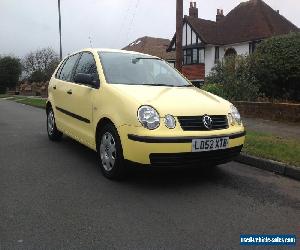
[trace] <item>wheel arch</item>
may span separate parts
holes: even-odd
[[[107,124],[111,124],[116,128],[115,124],[113,123],[111,119],[107,117],[104,117],[100,119],[97,124],[96,129],[95,135],[96,145],[96,149],[98,149],[99,138],[99,134],[102,127],[103,127]]]
[[[52,108],[52,105],[50,101],[47,101],[46,104],[46,113],[48,114],[49,109]]]

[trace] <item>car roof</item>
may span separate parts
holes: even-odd
[[[117,49],[101,48],[84,48],[84,49],[77,51],[73,53],[70,53],[68,56],[81,52],[85,51],[96,52],[96,53],[99,52],[115,52],[127,54],[133,54],[143,56],[149,56],[154,58],[158,58],[158,57],[151,55],[138,52],[132,51],[123,50]]]

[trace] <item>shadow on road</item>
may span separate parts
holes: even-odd
[[[218,166],[212,167],[197,166],[186,168],[188,167],[175,168],[169,167],[159,168],[155,167],[129,166],[126,176],[122,181],[119,181],[120,184],[128,184],[146,187],[148,186],[160,188],[183,186],[190,187],[196,185],[214,182],[219,182],[226,177],[227,173]],[[74,140],[68,137],[64,137],[62,141],[59,143],[62,147],[67,148],[68,154],[73,154],[72,157],[76,157],[79,162],[84,162],[81,166],[83,168],[90,168],[92,174],[96,174],[100,178],[105,178],[102,175],[99,167],[96,153],[92,150],[86,147]]]

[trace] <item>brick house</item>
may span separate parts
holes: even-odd
[[[41,82],[37,83],[33,82],[34,83],[29,83],[28,81],[24,81],[19,84],[19,86],[17,86],[16,91],[17,92],[21,95],[28,96],[36,96],[47,97],[48,95],[48,86],[49,82]]]
[[[263,40],[272,36],[286,34],[290,32],[299,32],[299,28],[289,21],[277,11],[273,9],[262,0],[252,0],[241,3],[225,16],[222,9],[217,9],[216,21],[205,20],[198,17],[198,9],[195,2],[190,2],[189,15],[183,17],[183,38],[182,42],[183,50],[183,66],[182,70],[189,80],[196,82],[202,82],[217,62],[227,56],[230,55],[240,54],[238,55],[253,53],[257,44]],[[168,46],[167,51],[174,52],[176,41],[176,33]]]
[[[148,54],[159,57],[165,60],[171,64],[173,66],[175,66],[175,60],[176,56],[174,51],[170,52],[165,51],[168,47],[170,43],[170,39],[157,38],[146,36],[137,39],[122,49],[125,50],[134,51],[142,53]]]

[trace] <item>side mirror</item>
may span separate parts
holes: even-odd
[[[74,82],[76,83],[80,83],[92,86],[93,87],[97,87],[99,86],[98,81],[94,79],[93,75],[90,74],[78,73],[74,76]]]

